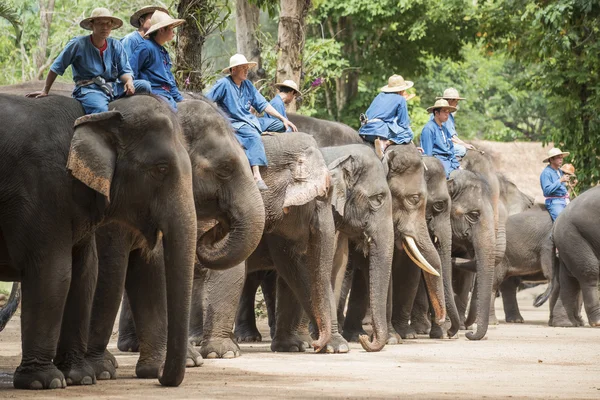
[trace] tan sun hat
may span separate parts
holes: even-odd
[[[113,24],[112,29],[120,28],[123,24],[122,20],[116,17],[112,16],[112,13],[108,9],[100,7],[101,8],[96,8],[91,12],[91,16],[82,20],[79,24],[81,28],[88,30],[93,30],[92,24],[94,19],[110,19]]]
[[[230,69],[237,66],[245,65],[249,65],[250,67],[251,68],[257,65],[257,63],[252,61],[248,61],[244,55],[240,54],[234,54],[231,58],[230,57],[229,66],[225,68],[221,71],[223,74],[228,74]]]
[[[285,87],[293,89],[296,93],[300,94],[300,92],[296,83],[292,80],[285,80],[281,83],[276,83],[275,86],[278,87]]]
[[[451,99],[462,100],[466,100],[466,98],[463,98],[459,96],[459,92],[454,88],[449,88],[444,91],[444,92],[442,97],[436,97],[436,99],[447,99],[445,100]]]
[[[144,15],[153,13],[156,11],[161,11],[167,14],[169,13],[167,9],[163,7],[157,6],[144,6],[138,10],[133,14],[131,16],[129,20],[130,24],[136,28],[140,29],[139,19]]]
[[[176,27],[182,25],[186,21],[183,19],[175,19],[163,11],[158,10],[153,13],[151,20],[151,26],[145,34],[144,36],[147,37],[152,33],[162,28],[170,26]]]
[[[564,152],[560,150],[562,149],[557,148],[553,148],[548,151],[548,156],[541,162],[545,163],[548,162],[550,158],[560,155],[567,156],[571,153],[569,152]]]
[[[388,84],[380,89],[380,91],[385,92],[397,92],[405,90],[413,86],[415,82],[409,81],[405,81],[403,77],[399,75],[393,74],[395,75],[390,76],[388,80]]]
[[[575,169],[573,165],[569,163],[562,165],[562,167],[560,168],[565,174],[574,175],[575,173]]]
[[[434,106],[428,107],[427,110],[428,113],[432,113],[434,109],[439,109],[446,108],[450,110],[450,112],[454,112],[458,108],[449,105],[446,99],[439,99],[435,102]]]
[[[409,94],[405,97],[406,101],[412,100],[412,99],[416,97],[416,94],[412,93],[410,94]]]

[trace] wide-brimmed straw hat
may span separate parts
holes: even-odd
[[[449,88],[444,91],[443,96],[439,97],[436,97],[436,99],[444,99],[448,100],[451,99],[462,100],[466,100],[466,98],[463,98],[459,96],[459,92],[454,88]]]
[[[129,20],[130,24],[136,28],[140,29],[139,19],[144,15],[153,13],[156,11],[161,11],[168,14],[168,10],[163,7],[157,6],[144,6],[138,10],[133,14],[131,16]]]
[[[427,113],[431,113],[436,109],[441,109],[446,108],[450,110],[450,112],[454,112],[458,108],[449,105],[446,99],[438,99],[433,106],[427,108]]]
[[[569,152],[564,152],[560,150],[562,149],[557,148],[553,148],[548,151],[548,156],[541,162],[545,163],[549,161],[549,159],[559,155],[567,156],[571,153]]]
[[[257,63],[252,61],[248,61],[244,55],[242,54],[234,54],[234,55],[230,57],[229,66],[225,68],[220,71],[224,74],[228,74],[230,69],[237,66],[245,65],[249,65],[250,67],[251,68],[257,65]]]
[[[560,169],[566,174],[573,175],[575,174],[575,169],[573,165],[569,163],[562,165]]]
[[[91,16],[82,20],[80,23],[80,27],[87,30],[93,30],[92,23],[94,19],[109,19],[112,21],[113,25],[112,29],[120,28],[123,24],[122,20],[116,17],[112,16],[112,13],[108,9],[100,7],[101,8],[96,8],[91,12]]]
[[[297,93],[299,94],[300,92],[296,83],[292,80],[284,80],[283,82],[274,84],[277,87],[285,87],[289,88],[293,90]]]
[[[145,34],[145,37],[148,37],[152,33],[162,28],[170,26],[176,27],[182,25],[186,21],[183,19],[175,19],[163,11],[158,10],[153,13],[151,20],[151,26]]]
[[[388,80],[388,84],[380,89],[380,91],[385,92],[399,92],[408,89],[414,85],[414,82],[410,81],[405,81],[403,77],[399,75],[393,74],[395,75],[390,76]]]

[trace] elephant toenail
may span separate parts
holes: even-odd
[[[84,385],[89,385],[93,384],[93,380],[92,377],[88,376],[86,376],[81,380],[81,384]]]
[[[42,383],[38,381],[35,381],[30,384],[30,389],[36,390],[40,390],[44,388],[43,387]]]
[[[232,351],[227,351],[223,356],[222,358],[227,359],[235,358],[235,353]]]
[[[73,385],[73,380],[71,378],[67,378],[66,381],[67,385]]]
[[[327,345],[326,348],[326,353],[330,354],[334,353],[334,349],[333,346],[329,345]]]
[[[209,354],[208,352],[207,358],[210,359],[214,359],[218,358],[218,354],[215,352],[210,352]]]
[[[51,382],[49,386],[50,389],[54,389],[61,388],[65,387],[62,385],[62,379],[58,378],[54,378]]]
[[[102,371],[97,377],[98,380],[107,380],[111,379],[111,376],[109,372],[107,371]]]
[[[193,367],[196,365],[194,361],[195,360],[193,360],[189,358],[187,358],[186,361],[186,368]]]
[[[289,351],[292,352],[299,352],[299,348],[296,346],[290,346]]]

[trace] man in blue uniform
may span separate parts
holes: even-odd
[[[436,101],[434,106],[427,108],[428,113],[433,113],[433,119],[429,120],[422,130],[420,141],[420,146],[423,150],[424,154],[438,158],[443,163],[447,178],[453,170],[458,169],[460,165],[454,154],[454,146],[451,139],[452,135],[447,128],[444,123],[448,120],[450,113],[456,111],[455,107],[450,106],[446,100],[442,99]]]
[[[287,119],[286,106],[292,102],[300,93],[295,82],[291,80],[285,80],[281,83],[274,84],[278,87],[278,94],[269,102],[273,108],[279,112],[283,117]],[[259,119],[261,126],[261,130],[264,132],[285,132],[286,129],[281,121],[265,113],[265,115]],[[286,131],[290,131],[289,127]]]
[[[548,157],[542,161],[549,163],[541,173],[540,180],[541,187],[545,198],[545,205],[553,221],[556,219],[569,202],[569,196],[566,184],[570,179],[561,169],[564,157],[569,155],[569,152],[563,152],[557,148],[551,148],[548,153]]]
[[[131,57],[138,45],[145,40],[145,36],[151,25],[151,18],[154,12],[158,10],[164,13],[168,14],[168,10],[162,7],[154,6],[145,6],[130,16],[130,24],[137,29],[121,39],[121,42],[128,56]]]
[[[458,137],[455,124],[455,116],[456,112],[451,113],[448,119],[445,123],[445,125],[452,137],[451,139],[454,145],[455,156],[463,158],[466,155],[467,149],[474,149],[474,146],[465,142]],[[445,99],[450,106],[458,108],[458,104],[460,100],[467,100],[461,97],[458,92],[455,88],[447,88],[444,92],[442,97],[438,97],[435,99]]]
[[[118,40],[109,37],[112,30],[123,25],[121,20],[112,16],[109,10],[105,8],[96,8],[92,12],[90,17],[79,22],[81,27],[92,31],[92,35],[76,37],[69,42],[53,63],[47,76],[44,89],[40,92],[31,93],[27,96],[37,98],[47,96],[57,76],[63,74],[70,64],[73,72],[73,79],[76,85],[72,95],[82,104],[86,114],[97,113],[108,111],[108,103],[115,98],[112,85],[118,79],[123,82],[126,96],[136,93],[148,93],[150,88],[147,82],[133,80],[132,72],[124,48]]]
[[[410,81],[405,81],[403,77],[399,75],[392,75],[388,80],[388,84],[380,89],[381,93],[377,95],[366,112],[366,120],[361,121],[362,125],[358,132],[364,140],[380,145],[383,152],[391,144],[406,144],[412,141],[413,137],[413,133],[410,127],[406,97],[408,96],[405,91],[415,84]]]
[[[184,23],[184,19],[173,19],[165,12],[158,10],[153,13],[150,20],[151,26],[146,33],[147,40],[142,41],[135,50],[130,60],[132,70],[136,76],[149,82],[153,93],[162,97],[176,110],[177,108],[177,103],[183,101],[183,97],[179,91],[177,84],[171,70],[172,65],[170,57],[167,50],[165,49],[164,44],[174,39],[174,28]]]
[[[228,114],[229,119],[236,132],[236,137],[244,149],[252,170],[254,178],[260,191],[269,189],[261,177],[259,167],[268,165],[264,147],[261,137],[262,129],[258,118],[249,111],[252,106],[259,113],[264,112],[280,120],[286,129],[297,131],[295,125],[282,115],[271,105],[265,99],[248,79],[248,70],[257,64],[256,62],[248,62],[245,56],[241,54],[236,54],[231,57],[229,66],[223,69],[222,73],[229,75],[217,81],[206,97],[213,101]]]

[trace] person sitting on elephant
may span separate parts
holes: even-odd
[[[247,77],[249,69],[257,64],[256,62],[249,62],[243,54],[235,54],[230,59],[229,66],[223,69],[221,73],[229,75],[217,81],[206,97],[215,103],[226,112],[236,132],[236,137],[244,149],[252,169],[253,175],[259,189],[264,190],[268,189],[260,173],[259,167],[268,165],[264,146],[260,136],[263,132],[259,120],[250,110],[253,106],[259,113],[264,112],[280,120],[286,129],[290,127],[293,131],[297,131],[295,125],[277,111],[258,91]]]
[[[564,157],[571,153],[562,151],[558,148],[551,148],[548,153],[548,157],[543,160],[544,163],[548,162],[548,164],[541,173],[540,180],[541,187],[545,198],[545,206],[554,222],[559,215],[569,203],[569,196],[566,185],[569,180],[569,176],[564,173],[561,169]]]
[[[451,139],[454,145],[454,150],[455,154],[459,159],[465,156],[468,149],[469,150],[474,149],[474,146],[465,142],[458,137],[455,124],[455,116],[456,112],[450,114],[448,120],[444,124],[452,136]],[[454,88],[447,88],[441,97],[436,97],[436,100],[443,99],[447,101],[450,106],[458,108],[458,104],[460,100],[467,100],[464,98],[460,97],[459,92]],[[433,115],[432,113],[431,119],[433,119]]]
[[[427,112],[433,114],[433,119],[429,120],[423,128],[420,139],[420,145],[425,155],[437,157],[442,163],[446,173],[447,179],[452,171],[458,169],[460,165],[455,155],[454,144],[451,139],[452,135],[445,124],[449,117],[451,112],[455,111],[456,107],[452,106],[444,99],[440,99],[435,102],[434,106],[427,108]]]
[[[285,80],[281,83],[276,83],[275,86],[278,87],[278,93],[269,103],[285,118],[287,118],[286,107],[289,104],[300,94],[297,84],[292,80]],[[288,127],[287,129],[280,120],[272,117],[266,113],[263,117],[259,118],[262,132],[286,132],[292,130]]]
[[[96,8],[92,12],[90,17],[81,21],[80,26],[84,29],[91,30],[92,34],[88,36],[78,36],[69,42],[53,63],[47,76],[44,89],[40,92],[30,93],[26,96],[39,98],[47,96],[57,76],[63,74],[69,65],[72,69],[75,86],[72,96],[81,103],[86,114],[98,113],[108,111],[108,103],[116,98],[112,85],[118,78],[124,85],[124,95],[132,95],[136,92],[141,93],[150,93],[150,86],[148,82],[140,80],[133,80],[133,74],[125,51],[120,41],[109,37],[112,30],[121,27],[123,23],[119,18],[113,17],[110,11],[105,8]]]
[[[378,94],[372,102],[366,112],[366,119],[361,114],[361,126],[359,130],[360,136],[365,140],[380,146],[382,153],[390,144],[406,144],[412,141],[414,135],[410,127],[410,119],[408,114],[407,101],[408,94],[405,92],[415,84],[411,81],[405,81],[403,77],[399,75],[391,75],[388,80],[388,84],[380,89],[381,93]]]
[[[174,110],[177,110],[177,103],[181,102],[184,98],[179,91],[177,84],[171,70],[172,63],[168,52],[164,46],[166,43],[174,39],[174,28],[184,23],[184,19],[174,19],[163,11],[157,10],[152,15],[150,22],[151,26],[144,36],[150,38],[141,42],[135,50],[130,60],[131,66],[135,75],[150,82],[152,93],[160,96],[166,100]]]

